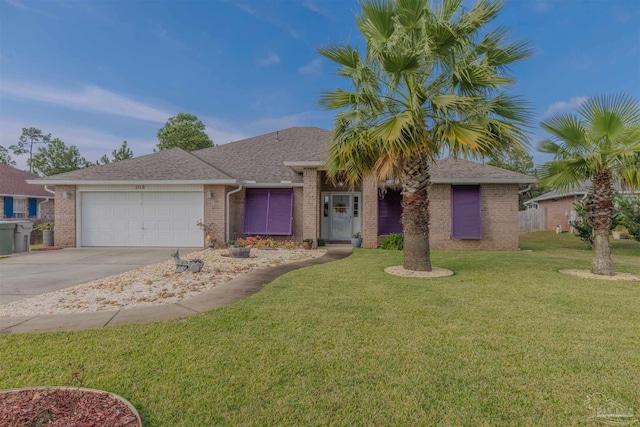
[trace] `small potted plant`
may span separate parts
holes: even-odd
[[[214,248],[217,242],[215,238],[211,237],[215,234],[215,225],[212,223],[208,224],[208,225],[204,223],[202,219],[201,219],[196,222],[196,226],[202,230],[206,233],[206,237],[205,241],[206,247],[210,248]]]
[[[248,241],[239,237],[237,240],[229,240],[227,243],[228,248],[229,256],[235,258],[248,258],[250,255],[251,245],[249,245]]]
[[[313,239],[309,238],[307,238],[302,241],[302,243],[303,249],[307,250],[311,250],[312,248],[313,243]]]
[[[355,233],[354,232],[352,239],[351,238],[351,243],[353,248],[357,248],[361,247],[362,241],[361,233],[359,232]]]

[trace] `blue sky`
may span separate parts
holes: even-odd
[[[94,160],[120,146],[125,138],[136,156],[150,153],[157,143],[156,134],[169,117],[181,112],[195,114],[206,124],[209,135],[219,144],[293,126],[315,126],[331,129],[333,113],[322,110],[317,104],[319,92],[347,84],[335,74],[336,67],[316,53],[316,49],[332,41],[362,42],[353,24],[358,2],[347,0],[76,1],[40,0],[0,0],[0,144],[6,147],[18,141],[22,127],[36,127],[78,147],[87,160]],[[589,96],[624,92],[640,99],[640,0],[511,0],[495,22],[511,27],[514,37],[529,39],[538,54],[512,67],[518,82],[512,91],[521,94],[535,106],[537,122],[549,113],[572,110]],[[544,135],[536,126],[532,130],[532,141],[538,141]],[[26,156],[16,157],[19,167],[26,166]],[[535,153],[537,164],[547,158]]]

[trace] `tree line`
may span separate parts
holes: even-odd
[[[58,138],[52,138],[52,134],[46,134],[40,129],[33,127],[22,128],[22,133],[16,144],[6,147],[0,145],[0,164],[15,166],[16,163],[12,156],[28,155],[27,164],[29,172],[38,174],[42,176],[49,176],[58,174],[133,158],[134,154],[125,139],[120,147],[111,151],[111,156],[105,154],[95,162],[87,161],[75,145],[66,145],[64,141]],[[155,150],[165,150],[178,147],[188,151],[193,151],[214,146],[213,142],[205,132],[205,125],[195,115],[180,113],[176,116],[169,118],[165,125],[157,132],[158,143]]]

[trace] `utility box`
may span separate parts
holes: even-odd
[[[30,221],[15,221],[14,244],[14,253],[24,252],[28,252],[30,247],[30,234],[33,228],[33,223]]]
[[[6,221],[0,221],[0,255],[8,255],[13,252],[14,238],[15,223]]]

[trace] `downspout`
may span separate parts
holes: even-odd
[[[518,191],[519,194],[522,194],[529,191],[532,188],[533,184],[530,184],[528,187],[522,190]]]
[[[227,192],[226,197],[226,238],[225,242],[228,242],[230,237],[230,196],[241,191],[243,189],[243,185],[240,183],[238,188],[234,190]]]

